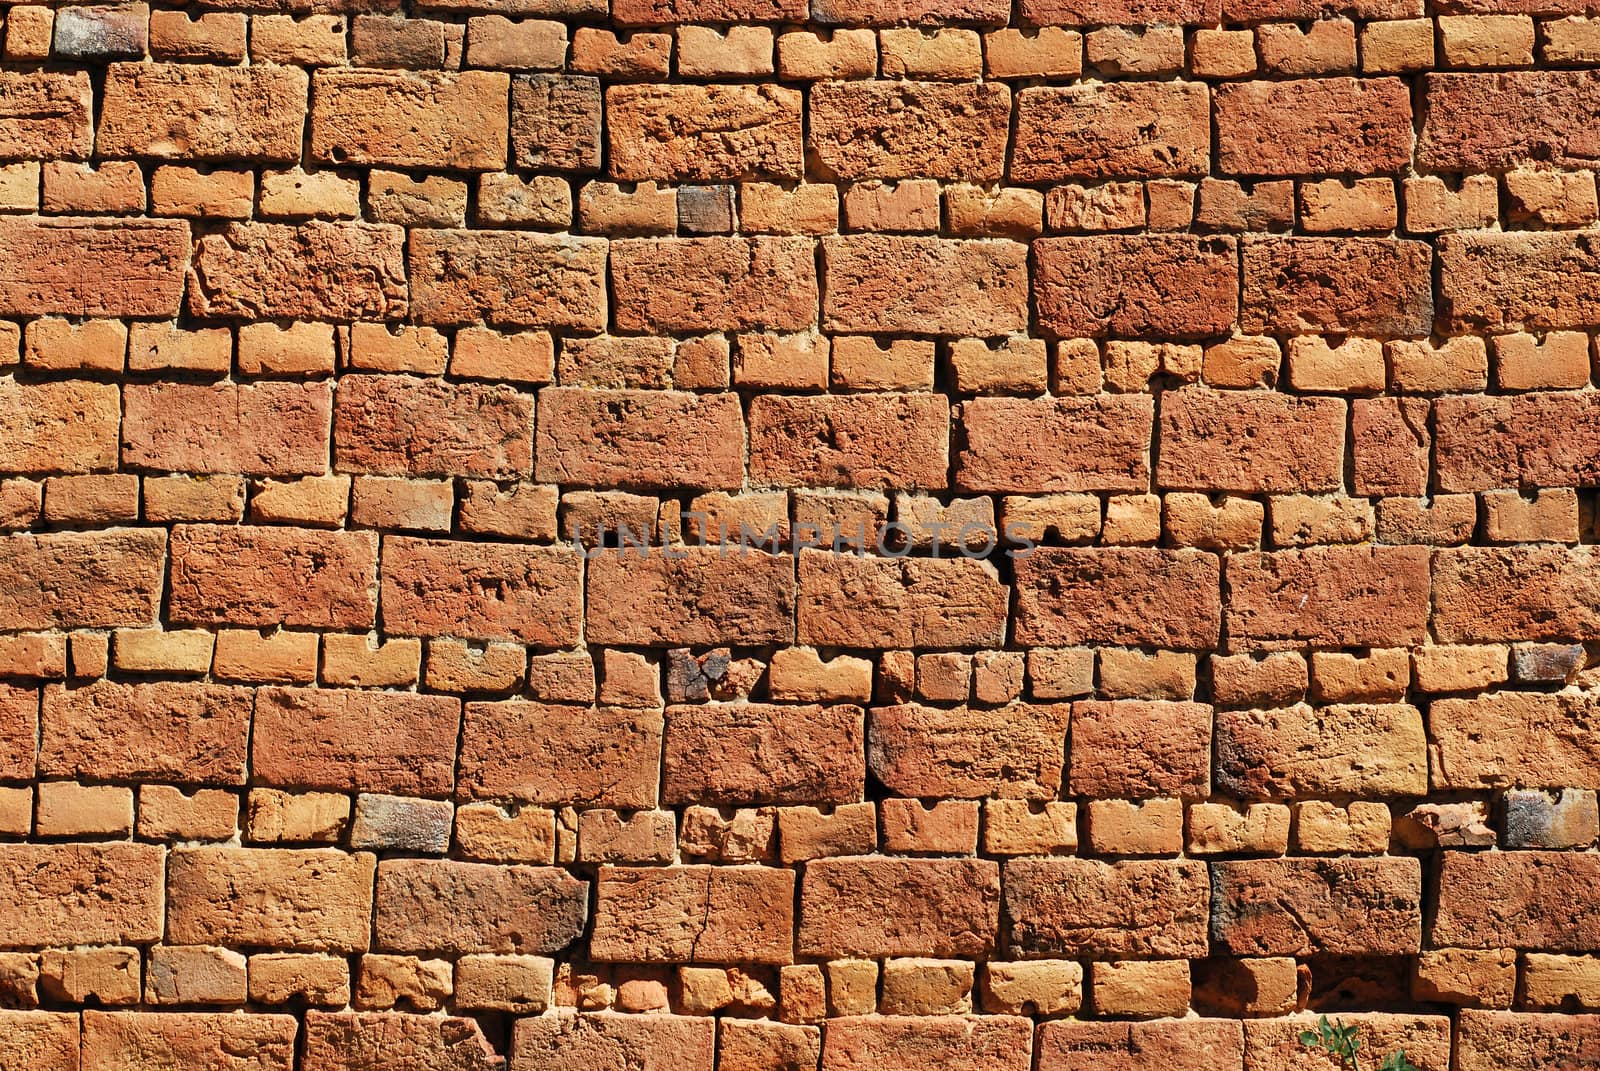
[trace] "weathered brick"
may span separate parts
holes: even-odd
[[[610,261],[617,328],[631,332],[747,330],[760,327],[799,331],[815,322],[819,300],[813,242],[802,237],[621,239],[611,242]]]
[[[500,703],[467,702],[460,749],[458,794],[465,799],[512,799],[530,803],[604,807],[631,810],[647,809],[656,806],[664,723],[661,712],[608,707],[588,708],[513,700]]]
[[[574,878],[559,868],[458,862],[453,860],[385,859],[377,869],[375,926],[377,946],[391,951],[456,955],[471,953],[549,954],[563,949],[582,933],[587,915],[588,883]]]
[[[1590,130],[1600,114],[1595,101],[1595,89],[1600,77],[1595,71],[1579,71],[1506,71],[1490,73],[1433,73],[1422,76],[1424,119],[1418,150],[1418,167],[1431,171],[1466,172],[1502,171],[1530,159],[1559,168],[1590,167],[1593,153]]]
[[[1572,1071],[1600,1060],[1600,1031],[1594,1015],[1536,1014],[1463,1009],[1459,1014],[1455,1053],[1456,1071],[1537,1071],[1541,1069]]]
[[[512,161],[515,166],[588,173],[600,169],[602,96],[599,78],[560,74],[534,74],[515,77],[511,90],[511,141]]]
[[[96,144],[97,156],[116,158],[137,156],[190,161],[260,161],[292,163],[300,159],[308,83],[306,72],[292,66],[218,66],[183,64],[114,63],[107,72]]]
[[[1017,133],[1010,174],[1011,181],[1028,184],[1066,179],[1138,178],[1205,175],[1209,164],[1211,136],[1209,94],[1203,82],[1108,82],[1090,85],[1030,88],[1017,93]]]
[[[1426,243],[1379,238],[1296,238],[1252,238],[1243,243],[1243,329],[1248,333],[1320,331],[1392,337],[1423,337],[1432,331],[1434,310],[1431,281],[1431,249]]]
[[[280,786],[440,796],[452,790],[461,704],[452,697],[393,692],[292,688],[263,688],[257,694],[254,730],[251,736],[251,770],[257,781]]]
[[[1035,494],[1069,491],[1138,491],[1148,487],[1150,446],[1154,419],[1154,402],[1146,394],[1089,398],[979,398],[963,403],[958,414],[963,436],[955,477],[958,488],[969,491],[1006,491]]]
[[[1215,718],[1216,788],[1243,799],[1287,799],[1336,795],[1363,798],[1425,795],[1428,787],[1428,744],[1419,710],[1399,703],[1338,705],[1316,708],[1303,704],[1277,709],[1217,712]]]
[[[1374,1012],[1339,1017],[1339,1021],[1356,1029],[1362,1051],[1389,1053],[1404,1050],[1407,1061],[1420,1068],[1444,1071],[1451,1066],[1451,1020],[1446,1016]],[[1245,1068],[1285,1068],[1305,1066],[1326,1058],[1308,1053],[1299,1036],[1303,1030],[1317,1030],[1318,1015],[1308,1012],[1292,1016],[1246,1020],[1245,1025]]]
[[[483,321],[498,325],[551,327],[590,331],[603,330],[607,316],[605,277],[607,242],[568,235],[553,236],[511,231],[418,229],[410,236],[408,265],[412,289],[411,317],[421,323],[462,324]]]
[[[252,712],[252,693],[248,689],[215,685],[168,682],[133,684],[98,681],[79,689],[50,684],[44,692],[39,770],[49,776],[127,780],[157,780],[188,784],[242,785],[245,781],[246,751]]]
[[[876,557],[803,549],[799,558],[798,642],[819,646],[914,648],[997,645],[1005,630],[1008,592],[991,563],[965,558]]]
[[[1210,794],[1210,769],[1212,709],[1203,703],[1129,700],[1112,702],[1080,702],[1072,705],[1071,746],[1068,753],[1070,794],[1075,796],[1136,799],[1156,797],[1204,798]]]
[[[257,946],[312,951],[361,952],[368,947],[375,857],[367,853],[348,853],[335,849],[262,849],[227,847],[206,847],[173,851],[168,861],[166,936],[173,943]]]
[[[1005,863],[1005,906],[1011,946],[1020,954],[1032,957],[1051,955],[1107,957],[1150,956],[1190,958],[1207,955],[1210,886],[1205,863],[1187,861],[1124,861],[1112,863],[1083,859],[1018,859]]]
[[[116,385],[78,381],[22,383],[10,378],[0,380],[0,451],[4,451],[6,473],[80,473],[116,468],[120,395]]]
[[[166,220],[119,220],[96,218],[6,216],[0,224],[0,315],[19,316],[54,314],[83,317],[174,316],[183,294],[185,268],[189,259],[189,228],[186,222]]]
[[[1237,1021],[1213,1019],[1168,1019],[1151,1022],[1052,1021],[1040,1024],[1037,1041],[1038,1071],[1138,1071],[1154,1067],[1177,1071],[1236,1071],[1243,1068],[1243,1024]]]
[[[824,81],[812,88],[809,99],[809,147],[826,174],[845,180],[923,177],[994,182],[1003,176],[1011,103],[1011,91],[1002,83],[940,83],[905,81]]]
[[[1430,708],[1429,729],[1434,788],[1471,791],[1518,786],[1554,786],[1600,789],[1600,749],[1590,729],[1597,715],[1597,703],[1588,695],[1504,691],[1472,698],[1435,699]]]
[[[1498,548],[1465,547],[1442,550],[1435,557],[1433,626],[1438,640],[1448,643],[1514,640],[1554,640],[1583,638],[1600,629],[1600,589],[1591,549],[1545,545]]]
[[[505,1071],[505,1058],[496,1054],[474,1019],[385,1013],[332,1013],[310,1010],[305,1015],[305,1052],[302,1071],[398,1071],[402,1068],[418,1071]]]
[[[942,487],[948,478],[949,408],[943,397],[913,394],[863,394],[847,396],[758,396],[750,404],[750,475],[753,483],[775,487]]]
[[[0,1010],[0,1059],[7,1066],[39,1068],[43,1071],[77,1071],[80,1067],[80,1035],[79,1016],[75,1013],[35,1011]]]
[[[715,962],[788,963],[793,959],[794,872],[788,870],[751,866],[686,866],[630,868],[605,866],[599,870],[595,921],[588,954],[595,960],[640,963]]]
[[[164,849],[155,845],[109,843],[105,844],[0,844],[0,904],[4,904],[4,925],[0,927],[0,947],[26,948],[158,941],[161,937],[162,872]]]
[[[82,1032],[82,1071],[125,1071],[138,1067],[226,1067],[249,1068],[253,1071],[293,1071],[298,1022],[292,1015],[270,1014],[107,1012],[85,1010]]]
[[[532,461],[533,398],[500,384],[451,383],[408,376],[352,375],[341,380],[335,404],[333,434],[338,469],[345,471],[411,476],[481,476],[501,479],[529,475]]]
[[[502,640],[548,647],[564,647],[577,644],[582,613],[581,585],[582,563],[578,552],[570,548],[418,539],[389,536],[383,549],[381,598],[387,632],[402,635],[450,635],[482,640]]]
[[[6,684],[0,686],[0,778],[19,780],[31,780],[36,774],[36,757],[40,715],[40,695],[37,688],[27,688]]]
[[[1519,851],[1511,852],[1443,852],[1440,857],[1437,906],[1428,935],[1431,947],[1511,948],[1557,952],[1580,952],[1595,948],[1600,927],[1600,906],[1591,892],[1600,875],[1600,857],[1590,853]]]
[[[1222,619],[1219,558],[1207,553],[1139,548],[1067,548],[1041,547],[1015,560],[1016,606],[1012,639],[1022,644],[1056,646],[1095,643],[1182,648],[1210,648],[1217,644]]]
[[[612,85],[606,92],[606,121],[611,174],[619,180],[705,181],[709,180],[800,179],[803,173],[802,94],[797,90],[771,85],[657,85]]]
[[[1162,25],[1213,25],[1220,19],[1221,0],[1023,0],[1021,14],[1030,23],[1048,25],[1092,26],[1105,24],[1129,26],[1153,24]]]
[[[589,487],[672,487],[737,488],[743,483],[745,424],[738,398],[727,393],[702,395],[685,392],[555,387],[542,391],[537,430],[537,477],[542,481]]]
[[[846,857],[811,861],[806,867],[801,886],[798,949],[801,956],[829,958],[912,955],[984,958],[995,946],[999,922],[1000,872],[998,864],[983,860]]]
[[[823,306],[823,327],[831,332],[908,333],[965,336],[992,336],[1023,330],[1027,324],[1027,245],[1006,240],[956,240],[926,237],[871,235],[828,236],[823,241],[828,283]]]
[[[716,1018],[664,1014],[640,1015],[608,1012],[575,1014],[564,1010],[552,1015],[517,1019],[512,1038],[512,1059],[518,1063],[558,1071],[621,1071],[631,1066],[659,1065],[662,1071],[711,1071],[716,1060]]]
[[[510,78],[502,73],[482,71],[448,72],[348,70],[317,70],[312,85],[310,156],[323,163],[497,171],[507,165]]]
[[[1165,489],[1226,490],[1254,493],[1337,491],[1343,484],[1346,405],[1339,398],[1296,397],[1258,391],[1217,391],[1193,387],[1165,392],[1162,397],[1157,482]]]
[[[1247,647],[1297,645],[1382,647],[1421,643],[1426,636],[1429,617],[1430,552],[1418,547],[1348,546],[1234,555],[1228,559],[1225,579],[1229,589],[1226,617],[1228,634],[1233,643]]]
[[[252,319],[261,318],[317,320],[397,319],[406,314],[407,298],[403,252],[404,230],[396,226],[318,221],[299,224],[235,223],[199,239],[190,271],[188,309],[192,315],[207,319]]]
[[[177,624],[229,624],[262,627],[282,625],[316,628],[367,629],[375,620],[378,538],[371,532],[328,532],[294,528],[176,525],[172,531],[169,606],[171,621]]]
[[[122,464],[146,470],[257,475],[321,474],[327,466],[331,393],[326,383],[265,383],[249,384],[129,383],[123,390]]]
[[[1032,1023],[1027,1019],[1010,1016],[910,1015],[877,1015],[832,1019],[825,1028],[821,1071],[845,1071],[865,1067],[877,1067],[887,1071],[899,1071],[921,1066],[934,1066],[951,1071],[1028,1071],[1032,1066]]]
[[[1370,174],[1399,171],[1409,167],[1413,142],[1410,94],[1403,79],[1337,77],[1282,81],[1258,81],[1223,84],[1215,92],[1219,171],[1236,175],[1265,175]]]
[[[875,707],[868,720],[867,763],[875,779],[892,792],[906,797],[1011,798],[1050,800],[1059,795],[1070,708],[1068,704],[1041,705],[1014,703],[998,708],[940,708],[910,704]]]
[[[1269,859],[1212,862],[1214,906],[1212,920],[1213,938],[1231,955],[1409,955],[1419,951],[1422,934],[1422,879],[1419,861],[1409,858],[1373,859]]]
[[[0,160],[62,159],[81,160],[89,156],[93,138],[92,117],[92,91],[87,71],[61,73],[8,71],[0,74]]]
[[[719,704],[668,706],[666,713],[662,798],[664,804],[746,805],[784,803],[848,803],[863,798],[866,772],[863,760],[864,713],[858,706],[788,706]]]
[[[597,551],[587,565],[586,638],[592,643],[640,646],[707,646],[729,643],[793,643],[796,589],[793,558],[754,551],[741,555],[725,554],[720,547],[689,547],[675,549],[670,555],[658,549],[645,556],[636,548]]]
[[[1555,392],[1503,396],[1444,397],[1436,401],[1436,464],[1440,491],[1478,491],[1505,488],[1585,486],[1600,480],[1600,460],[1582,445],[1600,431],[1600,405],[1592,403],[1588,392]]]
[[[154,622],[161,595],[165,537],[159,529],[110,529],[101,531],[11,535],[0,539],[0,564],[9,581],[0,588],[0,617],[9,629],[22,630],[149,625]]]
[[[1035,258],[1035,304],[1041,326],[1058,337],[1202,338],[1227,333],[1239,316],[1237,251],[1232,237],[1112,236],[1046,238],[1033,243]]]
[[[1533,331],[1580,327],[1600,316],[1600,247],[1591,232],[1556,232],[1463,233],[1442,235],[1438,241],[1440,329],[1452,333],[1505,332],[1520,328]]]

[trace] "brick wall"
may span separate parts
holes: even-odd
[[[36,1071],[1318,1071],[1296,1036],[1322,1012],[1359,1024],[1369,1063],[1399,1046],[1421,1071],[1542,1071],[1600,1067],[1600,668],[1600,445],[1594,333],[1600,326],[1600,23],[1579,0],[796,0],[268,0],[4,8],[0,106],[0,1068]]]

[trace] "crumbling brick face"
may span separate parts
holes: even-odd
[[[1364,1068],[1400,1047],[1420,1071],[1572,1071],[1600,1066],[1600,7],[1578,0],[146,0],[85,5],[0,0],[0,1071],[1313,1071],[1297,1035],[1326,1013],[1360,1029]]]

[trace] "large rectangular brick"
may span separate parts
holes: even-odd
[[[295,688],[262,688],[257,695],[254,731],[251,736],[251,768],[255,780],[277,786],[430,796],[445,796],[452,791],[461,713],[460,702],[455,697],[384,691]]]
[[[1436,472],[1440,491],[1452,492],[1532,487],[1584,487],[1600,483],[1600,455],[1591,446],[1600,435],[1600,394],[1565,391],[1498,396],[1441,397],[1435,403]]]
[[[956,484],[961,490],[985,492],[1004,491],[1031,494],[1071,491],[1144,491],[1149,485],[1150,448],[1155,404],[1148,394],[1086,398],[976,398],[960,405],[961,447],[957,457]]]
[[[1524,329],[1536,331],[1583,327],[1600,319],[1600,242],[1591,231],[1517,232],[1472,232],[1442,235],[1438,241],[1440,330],[1452,334],[1497,333]]]
[[[1217,236],[1107,235],[1046,238],[1033,242],[1035,303],[1040,326],[1058,337],[1105,337],[1153,339],[1190,339],[1226,334],[1239,316],[1239,272],[1235,239]]]
[[[297,67],[267,65],[230,67],[187,64],[114,63],[108,67],[95,149],[98,157],[150,157],[188,161],[235,161],[296,163],[300,160],[308,84],[307,72]]]
[[[1600,121],[1600,71],[1523,70],[1476,73],[1430,73],[1421,77],[1425,114],[1418,149],[1418,167],[1430,171],[1479,173],[1511,169],[1529,160],[1557,168],[1592,168],[1595,154],[1594,130]]]
[[[1234,1020],[1208,1019],[1172,1019],[1149,1022],[1050,1021],[1039,1024],[1037,1042],[1038,1056],[1037,1071],[1243,1071],[1243,1024]]]
[[[791,870],[754,866],[694,866],[658,867],[601,867],[598,877],[595,921],[588,952],[592,960],[637,963],[756,963],[785,964],[793,961],[795,873]]]
[[[1242,327],[1246,333],[1281,333],[1324,332],[1389,337],[1424,337],[1432,330],[1434,313],[1430,246],[1422,242],[1380,238],[1274,237],[1247,239],[1243,247],[1243,294]]]
[[[433,1071],[505,1071],[504,1059],[496,1054],[476,1021],[466,1017],[420,1015],[412,1013],[351,1012],[330,1013],[312,1009],[305,1013],[306,1038],[302,1071],[350,1071],[355,1068]]]
[[[513,1031],[511,1053],[518,1067],[535,1067],[548,1071],[616,1071],[660,1065],[663,1071],[711,1071],[716,1061],[717,1019],[666,1014],[641,1015],[611,1012],[576,1013],[563,1009],[549,1015],[517,1018]]]
[[[464,799],[507,799],[545,805],[605,807],[626,810],[653,809],[657,804],[663,737],[663,712],[606,707],[586,708],[514,700],[500,703],[467,702],[459,761],[458,795]]]
[[[0,948],[31,948],[102,944],[121,944],[160,941],[164,848],[156,845],[111,843],[103,844],[0,844]]]
[[[1446,643],[1531,640],[1577,640],[1600,634],[1600,562],[1590,547],[1568,548],[1556,544],[1498,548],[1461,547],[1442,550],[1435,555],[1433,589],[1433,624],[1437,640]]]
[[[349,853],[338,849],[261,849],[220,846],[173,850],[168,860],[166,940],[175,944],[251,946],[300,951],[363,952],[369,947],[375,856],[364,852]]]
[[[41,775],[87,779],[150,780],[187,784],[241,785],[245,783],[247,743],[249,739],[254,695],[250,689],[198,683],[156,682],[137,684],[98,681],[78,689],[49,684],[43,694],[39,767]]]
[[[152,1012],[148,1011],[110,1013],[89,1009],[83,1014],[81,1071],[133,1071],[140,1068],[209,1068],[247,1071],[292,1071],[299,1025],[294,1015],[249,1013]]]
[[[647,557],[638,548],[605,549],[592,554],[587,565],[586,637],[589,643],[637,646],[712,646],[722,644],[792,643],[795,633],[796,582],[794,557],[751,550],[740,555],[715,546],[688,546],[671,550],[653,548]]]
[[[734,805],[818,803],[848,803],[863,799],[866,771],[863,757],[864,713],[858,706],[774,705],[757,703],[713,704],[668,706],[666,713],[662,802],[673,805],[695,804]]]
[[[991,563],[962,557],[934,558],[860,556],[823,550],[802,550],[799,556],[798,636],[801,643],[821,646],[908,648],[995,646],[1004,641],[1009,592]]]
[[[1000,872],[998,864],[988,860],[872,857],[821,858],[807,864],[801,885],[798,948],[800,956],[818,958],[916,956],[984,958],[995,948],[999,924]]]
[[[150,625],[155,622],[162,589],[163,556],[167,541],[161,529],[110,529],[101,531],[22,534],[0,537],[0,574],[8,578],[0,588],[0,618],[11,631]]]
[[[387,536],[383,545],[381,598],[386,632],[399,635],[452,636],[483,640],[502,640],[544,647],[572,647],[579,642],[582,617],[582,557],[570,546],[547,547]]]
[[[12,378],[0,379],[0,451],[7,474],[48,473],[78,473],[113,469],[117,466],[120,410],[120,394],[116,385],[73,380],[60,382],[20,383]]]
[[[852,1071],[869,1067],[889,1071],[911,1071],[916,1068],[938,1068],[942,1071],[1032,1071],[1033,1024],[1029,1019],[1003,1015],[966,1016],[874,1015],[831,1019],[825,1025],[821,1071]]]
[[[83,160],[90,155],[93,139],[92,115],[93,93],[88,72],[83,70],[57,73],[32,70],[0,72],[0,159],[28,161],[47,159]]]
[[[407,312],[407,288],[403,250],[405,231],[397,226],[311,220],[298,225],[259,223],[230,223],[218,233],[204,235],[197,241],[187,305],[191,314],[204,319],[293,319],[341,321],[399,319]]]
[[[863,234],[827,237],[823,241],[827,280],[822,326],[828,331],[966,336],[998,336],[1024,330],[1028,323],[1028,247],[1022,243],[1000,240],[959,240],[925,237]]]
[[[943,396],[928,394],[864,394],[803,396],[759,395],[750,402],[750,475],[753,483],[774,487],[943,488],[948,480],[949,404]]]
[[[1056,799],[1060,791],[1071,705],[1013,703],[999,708],[954,707],[942,708],[911,704],[876,707],[869,713],[866,760],[875,779],[895,795],[907,797]]]
[[[1298,397],[1264,391],[1215,391],[1195,386],[1162,393],[1157,481],[1164,490],[1235,491],[1248,493],[1327,492],[1342,489],[1344,472],[1346,405],[1342,398]]]
[[[602,92],[599,78],[562,74],[531,74],[514,77],[511,90],[511,158],[514,167],[590,173],[600,168],[602,137]],[[603,5],[598,14],[605,14]]]
[[[1014,560],[1017,595],[1012,639],[1026,645],[1106,644],[1204,649],[1217,646],[1221,625],[1220,562],[1215,555],[1193,551],[1146,548],[1069,548],[1039,547]]]
[[[1428,788],[1428,743],[1421,713],[1413,706],[1398,703],[1338,705],[1315,708],[1304,704],[1278,709],[1215,712],[1215,785],[1219,790],[1239,799],[1292,799],[1306,797],[1353,796],[1363,799],[1426,795]]]
[[[1600,1017],[1590,1014],[1525,1013],[1463,1009],[1458,1013],[1455,1052],[1455,1071],[1579,1071],[1584,1067],[1600,1066]]]
[[[306,475],[326,472],[332,395],[329,384],[264,382],[251,384],[129,383],[123,389],[122,461],[126,467],[159,471],[256,475]]]
[[[611,6],[611,18],[622,25],[660,26],[680,23],[759,22],[804,23],[810,16],[806,0],[617,0]]]
[[[802,95],[798,90],[767,84],[749,85],[614,85],[606,90],[606,121],[611,175],[622,181],[661,180],[671,182],[801,178],[804,170],[802,132]]]
[[[1112,863],[1086,859],[1015,859],[1005,865],[1005,904],[1011,948],[1025,957],[1055,956],[1195,958],[1207,955],[1210,884],[1205,864],[1193,861],[1121,861]]]
[[[1437,906],[1428,935],[1430,947],[1503,948],[1558,952],[1588,952],[1600,946],[1600,899],[1593,894],[1600,877],[1600,856],[1589,852],[1513,851],[1509,852],[1444,852],[1440,854]]]
[[[1068,752],[1070,795],[1097,798],[1143,799],[1156,797],[1202,799],[1210,795],[1210,767],[1212,728],[1212,707],[1201,703],[1127,700],[1106,702],[1080,702],[1072,704],[1071,746]]]
[[[605,277],[608,246],[603,239],[509,231],[418,229],[411,234],[408,259],[412,319],[420,323],[463,324],[484,321],[499,325],[552,327],[592,332],[603,330],[608,315]]]
[[[1020,12],[1027,23],[1041,25],[1087,26],[1113,25],[1193,25],[1212,26],[1220,20],[1221,0],[1021,0]]]
[[[813,244],[808,238],[775,236],[750,238],[723,237],[619,239],[609,244],[616,326],[626,332],[679,332],[743,330],[761,327],[796,331],[816,322],[819,295]]]
[[[1345,1025],[1356,1029],[1361,1052],[1391,1054],[1403,1049],[1407,1062],[1420,1071],[1451,1071],[1452,1022],[1448,1016],[1382,1012],[1358,1013],[1332,1017]],[[1325,1058],[1310,1052],[1300,1040],[1301,1031],[1317,1029],[1319,1014],[1308,1011],[1290,1016],[1245,1020],[1245,1069],[1268,1071],[1308,1067]]]
[[[1010,6],[1003,0],[813,0],[810,19],[820,24],[829,25],[890,27],[906,24],[937,25],[953,22],[1004,25],[1010,14]]]
[[[577,387],[551,387],[541,392],[537,429],[536,472],[539,481],[579,487],[738,488],[744,480],[745,421],[738,397],[730,393],[705,394],[654,390],[607,390]]]
[[[1227,953],[1235,956],[1374,955],[1412,955],[1421,948],[1423,887],[1420,862],[1412,857],[1327,859],[1294,858],[1221,861],[1211,864],[1213,885],[1212,937]]]
[[[1002,83],[955,83],[903,81],[823,81],[811,90],[809,101],[809,147],[826,174],[846,180],[924,177],[993,182],[1003,177],[1011,108],[1011,91]]]
[[[1388,647],[1422,643],[1427,636],[1430,592],[1430,552],[1424,547],[1336,546],[1272,552],[1237,554],[1228,557],[1224,579],[1229,590],[1226,609],[1227,632],[1231,643],[1243,647],[1273,646]]]
[[[374,532],[334,532],[284,527],[176,525],[171,533],[169,615],[175,624],[278,626],[366,630],[375,622],[378,538]]]
[[[561,951],[583,933],[588,911],[588,884],[555,867],[486,864],[433,859],[385,859],[378,867],[375,898],[376,947],[391,951],[425,954],[548,954]]]
[[[188,223],[171,220],[7,216],[0,219],[0,315],[29,317],[56,314],[78,317],[172,317],[179,311],[190,248]]]
[[[1139,178],[1206,175],[1209,167],[1211,137],[1209,95],[1204,82],[1107,82],[1083,85],[1028,88],[1017,94],[1017,132],[1010,173],[1012,182],[1029,184],[1074,179]]]
[[[1511,786],[1600,788],[1600,740],[1593,728],[1600,720],[1600,701],[1588,693],[1547,693],[1503,691],[1471,698],[1436,699],[1431,705],[1429,716],[1433,787],[1444,790],[1483,791]]]
[[[80,1027],[78,1013],[12,1010],[0,1010],[0,1066],[33,1069],[37,1071],[80,1071]]]
[[[334,406],[333,435],[338,471],[404,476],[473,476],[500,479],[527,477],[532,469],[534,399],[503,384],[457,383],[399,375],[347,375],[340,380]]]
[[[40,711],[40,693],[38,689],[0,683],[0,778],[11,780],[32,780],[36,773],[36,754],[38,746]]]
[[[1337,174],[1366,175],[1404,170],[1410,164],[1413,140],[1410,92],[1401,78],[1336,77],[1280,81],[1252,81],[1221,84],[1214,93],[1219,171],[1227,174],[1278,176]]]
[[[474,70],[459,72],[355,70],[334,68],[317,70],[312,80],[310,156],[316,161],[336,165],[386,165],[400,167],[495,171],[507,167],[510,79],[506,73]]]

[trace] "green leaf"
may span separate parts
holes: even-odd
[[[1304,1030],[1299,1033],[1299,1040],[1302,1045],[1315,1048],[1319,1046],[1319,1038],[1316,1032],[1311,1030]]]

